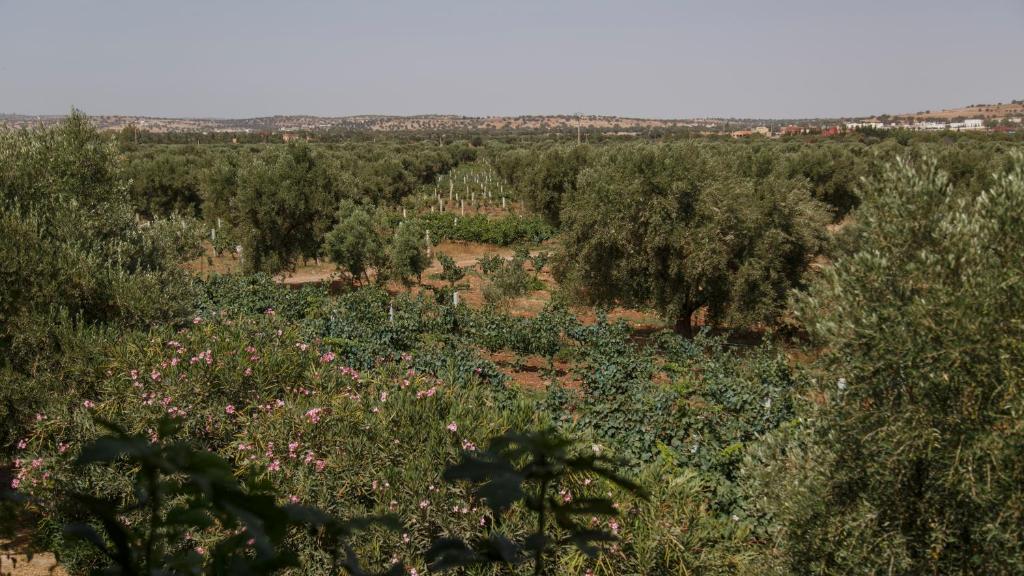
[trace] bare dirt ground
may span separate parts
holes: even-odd
[[[28,550],[27,533],[16,537],[12,540],[0,540],[0,576],[41,576],[45,575],[64,576],[68,573],[58,564],[54,555],[48,552],[36,553],[30,559],[24,551]]]

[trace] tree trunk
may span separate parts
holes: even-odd
[[[694,327],[692,322],[693,316],[696,310],[689,310],[678,318],[676,320],[674,328],[675,332],[687,338],[692,338],[694,335]]]

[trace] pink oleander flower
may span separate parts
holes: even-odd
[[[298,497],[294,495],[290,495],[288,499],[289,503],[295,504],[299,502],[299,498]]]
[[[192,323],[196,325],[200,324],[203,320],[201,317],[198,316],[193,318]]]
[[[422,509],[427,509],[430,505],[430,504],[429,500],[421,500],[419,503],[419,507]]]
[[[17,449],[22,450],[24,450],[27,446],[27,440],[25,439],[21,439],[17,444]]]
[[[317,459],[315,463],[315,470],[318,472],[322,472],[325,468],[326,464],[325,460],[321,459]]]
[[[244,376],[248,377],[252,375],[253,371],[252,371],[251,367],[247,367],[243,372]]]
[[[95,405],[93,401],[89,400],[85,400],[84,402],[83,400],[83,405],[86,409],[90,409],[94,408]]]
[[[451,432],[457,432],[458,428],[457,423],[453,421],[454,422],[450,422],[447,426],[447,430]]]
[[[268,470],[274,472],[279,471],[280,469],[280,464],[279,460],[275,459],[268,466]]]
[[[312,408],[305,413],[306,418],[308,419],[310,423],[319,423],[322,414],[324,410],[323,408]]]
[[[225,408],[225,412],[230,415],[232,415],[236,413],[236,409],[234,405],[230,404],[228,404]]]
[[[336,357],[334,353],[329,351],[323,354],[320,358],[321,363],[329,363],[334,361]]]
[[[431,387],[431,388],[417,392],[416,397],[419,399],[427,397],[433,397],[436,393],[436,387]]]

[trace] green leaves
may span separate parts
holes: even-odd
[[[616,516],[618,512],[610,499],[599,497],[575,498],[564,489],[556,493],[573,475],[593,473],[644,499],[647,493],[637,484],[612,470],[619,463],[591,454],[579,455],[573,443],[549,429],[533,433],[508,433],[491,439],[486,451],[479,454],[464,453],[460,461],[446,469],[444,476],[447,481],[466,481],[475,485],[475,493],[494,511],[495,525],[487,535],[468,543],[453,539],[446,539],[435,544],[428,553],[432,569],[442,570],[459,566],[482,563],[519,564],[532,556],[535,574],[544,574],[544,555],[555,545],[572,545],[588,556],[597,554],[597,543],[616,541],[615,535],[604,530],[585,527],[579,520],[600,516]],[[500,533],[503,514],[518,503],[536,515],[536,530],[517,540]]]
[[[564,257],[557,268],[560,280],[572,286],[594,303],[652,306],[686,333],[690,331],[693,314],[704,307],[706,323],[729,322],[740,328],[776,321],[785,304],[787,290],[799,287],[810,260],[823,249],[828,213],[811,197],[804,182],[765,175],[743,175],[731,163],[738,152],[695,143],[621,146],[598,154],[591,167],[581,172],[572,193],[565,197],[561,214]]]
[[[978,192],[967,174],[952,175],[933,159],[894,162],[863,186],[864,202],[855,213],[849,254],[842,255],[797,304],[799,316],[824,353],[813,405],[808,407],[803,427],[766,459],[760,479],[777,500],[767,500],[767,509],[778,516],[788,560],[795,571],[857,571],[955,574],[1019,572],[1024,569],[1024,509],[1021,505],[1024,452],[1020,426],[1007,424],[1021,413],[1024,324],[1019,321],[1024,299],[1024,228],[1019,217],[1024,205],[1024,157],[1017,151],[991,178],[992,188]],[[792,482],[772,481],[782,469]]]
[[[217,455],[177,443],[153,443],[143,437],[130,435],[104,422],[115,433],[101,437],[84,447],[76,463],[77,467],[126,465],[134,469],[135,502],[125,502],[78,493],[70,496],[85,508],[103,531],[86,522],[76,522],[64,527],[65,536],[84,541],[101,552],[111,562],[105,572],[116,574],[190,574],[209,569],[212,573],[272,573],[299,563],[285,541],[291,527],[305,527],[325,543],[337,566],[356,576],[365,574],[345,541],[357,531],[376,525],[395,530],[399,527],[393,518],[371,518],[346,523],[314,508],[292,505],[278,506],[274,493],[260,488],[260,484],[249,478],[248,489],[236,478],[232,466]],[[216,539],[206,561],[203,549],[183,547],[181,542],[201,537]],[[162,433],[172,434],[174,425],[161,424]]]

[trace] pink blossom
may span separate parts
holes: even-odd
[[[234,405],[230,404],[228,404],[225,408],[225,412],[230,415],[231,415],[236,413],[236,409]]]
[[[276,459],[275,458],[268,466],[268,470],[274,472],[279,471],[280,469],[280,461]]]
[[[315,463],[315,470],[318,472],[322,472],[325,468],[326,464],[325,460],[321,459],[317,459]]]
[[[251,367],[247,367],[243,372],[244,376],[248,377],[252,375],[253,371],[252,371]]]
[[[319,423],[321,415],[324,410],[323,408],[312,408],[305,413],[306,418],[312,423]]]
[[[172,358],[170,362],[171,366],[176,366],[180,363],[180,359],[176,356]]]
[[[299,502],[299,498],[298,497],[294,495],[290,495],[288,499],[289,503],[295,504]]]
[[[420,509],[424,509],[429,508],[430,504],[429,500],[421,500],[419,504]]]
[[[88,409],[92,409],[95,405],[93,401],[89,400],[86,400],[83,402],[83,406]]]
[[[17,444],[17,449],[22,450],[24,450],[27,446],[27,440],[25,439],[21,439]]]
[[[58,452],[62,454],[66,452],[69,446],[65,443],[61,441],[58,445]]]
[[[203,321],[201,317],[198,316],[193,318],[192,323],[196,325],[200,324]]]
[[[458,430],[458,427],[456,422],[452,421],[447,426],[447,430],[454,433]]]
[[[336,357],[334,353],[329,351],[323,354],[320,358],[321,363],[329,363],[334,361]]]

